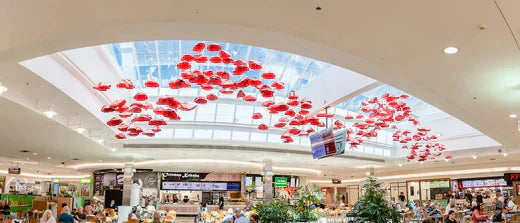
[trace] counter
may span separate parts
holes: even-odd
[[[230,208],[234,209],[239,208],[241,210],[245,208],[247,206],[244,204],[225,204],[223,210],[227,210],[226,211]],[[210,212],[215,210],[219,210],[219,206],[217,205],[207,205],[207,211]]]
[[[163,210],[167,211],[171,210],[175,210],[177,215],[198,215],[200,212],[200,207],[198,203],[194,203],[196,204],[157,204],[157,210]]]

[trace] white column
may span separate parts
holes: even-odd
[[[273,185],[272,178],[274,174],[272,168],[272,160],[268,159],[264,159],[264,164],[263,189],[263,201],[266,202],[270,201],[274,196],[273,191]]]

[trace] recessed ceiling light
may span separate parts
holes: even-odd
[[[99,160],[99,162],[102,162],[102,160]]]
[[[449,159],[445,159],[445,162],[449,162]]]
[[[48,111],[43,112],[43,114],[47,117],[51,119],[57,115],[57,113],[53,110],[52,106]]]
[[[458,49],[455,47],[447,47],[444,49],[444,53],[449,54],[454,54],[458,52]]]
[[[39,155],[37,153],[33,153],[33,155]]]
[[[506,157],[508,156],[508,153],[504,153],[503,156]]]
[[[477,159],[477,156],[475,155],[472,156],[473,159]]]
[[[114,152],[118,149],[115,148],[112,148],[111,151]]]
[[[400,167],[402,167],[404,165],[400,163],[400,164],[397,165]]]
[[[48,157],[49,161],[51,158],[52,157]]]
[[[509,117],[512,118],[516,118],[518,116],[515,114],[510,114]]]
[[[420,164],[424,164],[424,161],[421,161]]]
[[[104,140],[105,139],[98,139],[94,141],[98,142],[96,143],[103,144]]]
[[[0,85],[0,95],[4,93],[8,90],[7,87],[3,86],[1,82]]]
[[[79,127],[75,129],[75,131],[81,134],[83,134],[86,130],[86,129],[82,127]]]

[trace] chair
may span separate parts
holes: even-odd
[[[94,216],[90,215],[88,216],[87,217],[87,221],[92,222],[96,222],[96,223],[100,221]]]
[[[139,220],[137,219],[130,219],[129,218],[128,223],[139,223]]]
[[[109,208],[108,211],[109,211],[109,215],[111,216],[115,216],[115,210],[111,208]]]

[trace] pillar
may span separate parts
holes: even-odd
[[[269,201],[274,198],[273,197],[273,176],[274,174],[272,170],[272,160],[268,159],[266,159],[265,161],[264,159],[263,186],[263,199],[264,203]]]
[[[374,171],[375,173],[374,168],[375,167],[370,167],[366,168],[366,174],[367,178],[369,176],[374,176]]]
[[[333,189],[333,203],[336,203],[337,201],[336,196],[337,198],[337,186],[334,186]]]
[[[132,181],[133,172],[135,171],[133,163],[125,163],[125,167],[123,169],[124,176],[123,193],[122,206],[128,206],[130,205],[130,201],[132,186],[133,182]]]

